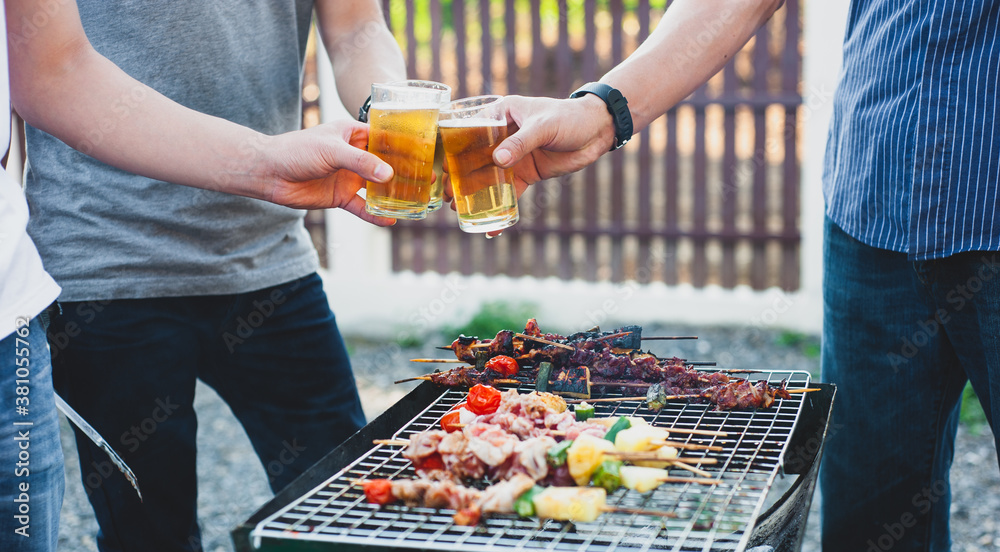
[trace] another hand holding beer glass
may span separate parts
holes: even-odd
[[[460,228],[467,232],[495,232],[513,225],[518,221],[517,197],[513,184],[513,177],[510,170],[497,167],[493,161],[492,154],[497,145],[507,137],[507,126],[505,113],[501,106],[502,96],[478,96],[452,102],[445,108],[441,110],[439,122]]]
[[[372,85],[372,101],[369,113],[369,150],[394,168],[394,178],[383,184],[369,182],[367,186],[367,212],[380,216],[418,220],[427,216],[434,176],[433,171],[435,141],[439,125],[461,230],[468,232],[497,232],[518,222],[517,198],[511,171],[497,167],[492,160],[493,149],[508,136],[501,96],[479,96],[449,103],[450,87],[424,80]]]

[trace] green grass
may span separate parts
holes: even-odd
[[[970,383],[967,384],[963,392],[963,396],[960,414],[960,423],[966,427],[971,432],[977,434],[988,428],[986,417],[981,405]]]
[[[534,316],[537,306],[526,302],[512,303],[504,301],[485,302],[472,318],[463,325],[442,327],[441,331],[446,340],[450,341],[454,339],[460,334],[468,336],[476,336],[483,339],[491,339],[502,329],[521,331],[528,319]]]
[[[792,331],[783,331],[776,339],[776,345],[783,347],[797,349],[806,357],[812,359],[820,357],[820,342],[819,337],[798,332]]]
[[[395,343],[400,347],[405,349],[408,348],[416,348],[421,346],[427,341],[423,336],[411,335],[407,333],[395,339]]]

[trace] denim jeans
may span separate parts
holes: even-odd
[[[196,418],[193,406],[196,378],[217,390],[240,421],[268,475],[271,490],[279,490],[365,424],[364,417],[346,350],[318,276],[314,275],[271,288],[238,295],[65,303],[50,332],[57,388],[72,405],[99,430],[135,472],[145,500],[141,504],[125,478],[84,437],[76,435],[83,483],[99,523],[98,546],[103,551],[197,551],[202,549],[196,510]]]
[[[913,262],[904,254],[873,248],[855,240],[828,219],[825,224],[824,265],[824,323],[822,347],[823,379],[838,386],[821,473],[824,552],[944,551],[950,548],[949,521],[951,495],[949,480],[962,391],[968,380],[972,383],[997,439],[1000,420],[1000,252],[968,252],[937,260]]]
[[[0,341],[0,443],[0,550],[5,552],[36,551],[55,551],[58,539],[58,525],[65,484],[63,455],[59,437],[59,422],[53,397],[52,372],[48,347],[45,337],[46,315],[41,315]]]

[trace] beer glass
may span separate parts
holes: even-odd
[[[416,220],[426,218],[434,174],[433,167],[439,109],[450,100],[450,87],[436,82],[410,80],[383,84],[372,84],[372,101],[369,112],[369,139],[368,150],[390,165],[394,171],[393,179],[385,183],[367,182],[366,209],[368,213],[387,217]]]
[[[443,204],[443,178],[437,178],[432,185],[430,194],[428,210],[429,213],[437,210],[441,208]],[[438,132],[435,148],[435,156],[434,163],[435,169],[439,167],[443,160],[443,146],[441,140],[440,132]]]
[[[440,110],[439,124],[458,216],[460,228],[465,232],[478,233],[501,230],[515,224],[519,218],[512,171],[499,168],[493,163],[492,154],[497,145],[507,137],[507,126],[501,96],[490,95],[469,98],[452,102]]]

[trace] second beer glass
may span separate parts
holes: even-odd
[[[506,117],[501,105],[502,96],[479,96],[452,102],[440,112],[440,130],[460,225],[462,231],[478,233],[501,230],[515,224],[519,218],[512,171],[499,168],[493,163],[492,154],[497,145],[507,137]]]
[[[393,167],[394,177],[384,184],[367,182],[366,209],[371,214],[394,218],[417,220],[426,218],[433,179],[433,166],[439,109],[450,100],[450,87],[439,83],[412,80],[392,83],[372,85],[372,101],[369,113],[369,141],[368,150]]]

